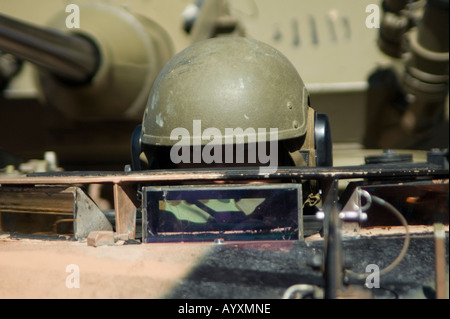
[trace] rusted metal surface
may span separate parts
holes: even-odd
[[[6,187],[0,187],[0,231],[29,233],[38,232],[48,234],[64,234],[73,232],[71,225],[63,225],[67,220],[73,218],[74,202],[73,187],[26,187],[18,185],[14,185]]]
[[[394,216],[386,211],[386,208],[375,205],[368,205],[362,212],[361,208],[367,204],[367,201],[359,195],[359,191],[366,191],[371,194],[379,197],[389,202],[402,212],[409,226],[416,225],[431,225],[437,221],[447,224],[449,219],[448,210],[448,195],[449,183],[448,179],[438,180],[403,182],[398,183],[392,182],[366,184],[368,183],[351,183],[346,192],[353,191],[347,201],[345,195],[340,198],[343,205],[343,211],[354,211],[358,213],[365,213],[367,218],[358,222],[349,223],[345,223],[343,230],[345,236],[359,236],[362,228],[390,226],[400,225],[398,219]]]
[[[32,187],[28,186],[15,185],[5,186],[3,185],[0,189],[0,231],[16,232],[28,234],[31,233],[36,233],[55,235],[59,234],[72,237],[79,239],[86,238],[91,230],[112,230],[112,226],[93,200],[79,187],[69,186],[46,186],[40,185]]]
[[[69,187],[44,187],[37,189],[33,187],[19,187],[4,187],[0,188],[0,212],[5,213],[23,213],[38,214],[65,215],[72,216],[73,212],[73,198],[72,189]]]
[[[0,178],[0,185],[15,184],[78,184],[101,183],[112,183],[116,184],[125,183],[154,182],[174,182],[198,180],[206,181],[211,180],[274,179],[294,179],[298,180],[309,179],[331,179],[374,178],[394,178],[399,179],[421,177],[435,177],[448,178],[448,169],[444,169],[436,165],[425,164],[416,163],[418,164],[404,165],[355,166],[343,167],[310,167],[280,168],[274,173],[261,173],[258,168],[244,169],[223,169],[217,168],[213,170],[201,169],[186,171],[179,170],[165,171],[119,172],[85,172],[37,173],[21,177],[9,178],[8,177]]]
[[[124,240],[131,239],[135,239],[136,229],[136,210],[140,205],[137,200],[137,191],[132,185],[114,184],[113,191],[114,189],[114,202],[116,221],[116,231],[119,237]]]

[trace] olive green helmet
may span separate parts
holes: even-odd
[[[144,115],[142,127],[142,144],[172,146],[177,142],[170,138],[172,130],[179,127],[187,129],[190,133],[191,142],[200,141],[204,144],[209,143],[193,133],[193,120],[201,120],[202,128],[214,127],[222,131],[225,140],[225,128],[278,128],[278,139],[283,140],[303,136],[307,128],[308,94],[304,84],[295,68],[287,58],[271,46],[252,39],[234,37],[215,38],[199,42],[181,52],[169,61],[157,78],[152,88]],[[267,141],[270,141],[270,133],[267,129]]]
[[[157,148],[161,154],[161,149],[172,147],[180,142],[171,136],[175,129],[181,128],[189,137],[189,146],[211,144],[210,140],[202,138],[203,129],[212,128],[221,132],[220,145],[230,144],[230,138],[227,134],[227,129],[240,128],[233,132],[232,143],[243,138],[250,140],[257,140],[263,134],[265,141],[281,140],[288,152],[296,152],[307,145],[306,157],[312,158],[308,164],[308,159],[302,160],[304,165],[315,166],[314,134],[315,111],[309,107],[309,94],[296,69],[284,55],[274,48],[264,43],[252,39],[236,37],[222,37],[201,41],[185,49],[172,58],[157,77],[150,93],[141,127],[133,134],[132,155],[136,163],[136,155],[141,148],[148,157],[154,157]],[[201,121],[200,131],[193,127]],[[271,129],[277,129],[277,135],[271,135]],[[290,162],[297,165],[297,160],[292,161],[288,154]],[[168,162],[168,156],[161,161]],[[267,129],[260,133],[259,129]],[[244,135],[239,137],[239,131]],[[258,136],[251,136],[252,132]]]

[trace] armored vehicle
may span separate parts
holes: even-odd
[[[448,299],[448,0],[320,1],[298,0],[108,1],[8,1],[3,1],[0,10],[0,249],[0,297],[5,298],[44,298],[255,299],[333,299],[338,298],[377,299]],[[215,307],[180,303],[171,308],[170,313],[282,313],[283,302],[228,304],[224,301]]]

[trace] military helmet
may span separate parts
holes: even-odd
[[[170,147],[178,143],[178,139],[170,138],[174,129],[182,128],[189,133],[190,145],[207,144],[212,142],[199,136],[205,128],[215,128],[221,131],[222,146],[230,142],[226,134],[226,128],[241,128],[248,139],[256,138],[249,135],[247,128],[254,128],[253,133],[258,134],[260,128],[265,128],[265,141],[272,141],[273,135],[269,133],[271,128],[277,129],[277,140],[297,141],[289,151],[299,150],[303,143],[308,129],[308,118],[311,111],[309,104],[309,94],[297,70],[283,54],[269,45],[253,39],[237,37],[218,37],[198,42],[180,52],[170,60],[155,80],[149,96],[139,136],[142,147]],[[194,121],[201,121],[201,130],[194,130]],[[240,137],[234,134],[236,140]]]
[[[224,132],[225,128],[278,128],[278,139],[287,139],[302,136],[306,133],[308,95],[303,82],[295,68],[285,56],[271,46],[255,40],[237,37],[225,37],[205,40],[185,49],[169,61],[157,78],[151,90],[142,125],[142,144],[173,146],[176,141],[170,139],[172,129],[179,127],[185,128],[190,132],[191,142],[198,140],[204,144],[208,143],[192,131],[193,120],[201,120],[202,128],[214,127]],[[267,129],[267,140],[271,139]]]

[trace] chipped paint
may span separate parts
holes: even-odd
[[[155,94],[153,94],[150,104],[151,105],[151,109],[154,110],[156,105],[159,101],[159,94],[158,90],[155,90]]]
[[[164,122],[161,112],[156,116],[156,124],[162,128],[164,126]]]

